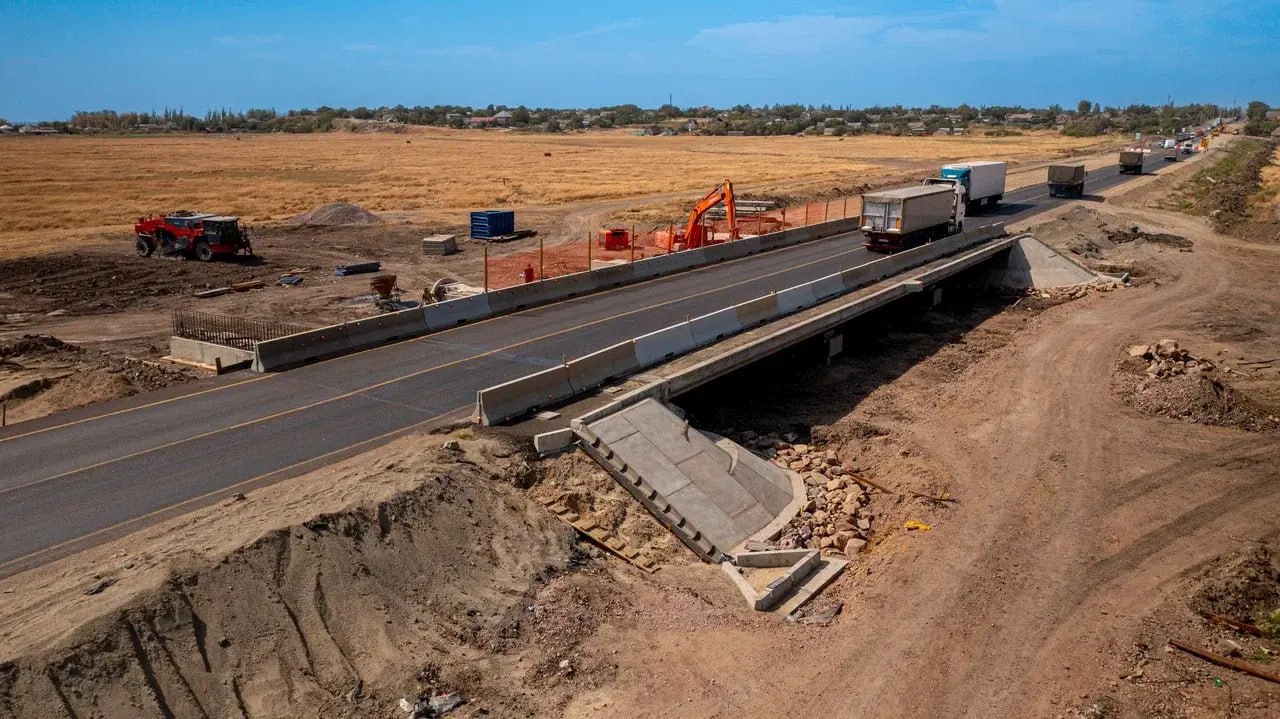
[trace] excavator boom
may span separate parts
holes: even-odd
[[[702,238],[702,228],[700,223],[707,212],[715,206],[723,202],[726,212],[726,218],[729,226],[730,238],[734,240],[739,239],[739,235],[736,222],[736,207],[731,180],[726,179],[721,186],[714,189],[709,193],[691,210],[684,233],[684,237],[690,249],[706,243],[706,238]]]

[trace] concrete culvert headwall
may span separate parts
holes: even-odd
[[[460,466],[451,476],[426,479],[421,487],[373,506],[318,517],[297,527],[275,531],[210,567],[174,576],[163,588],[136,598],[50,648],[0,662],[0,717],[209,717],[388,716],[398,699],[414,689],[414,676],[425,666],[441,667],[440,684],[473,695],[508,697],[514,714],[540,713],[518,696],[519,654],[489,656],[483,674],[470,669],[481,649],[504,640],[538,585],[568,567],[572,536],[559,521],[527,501],[516,489]],[[118,586],[82,601],[102,601]]]

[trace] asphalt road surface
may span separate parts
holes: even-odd
[[[476,391],[675,323],[873,260],[861,246],[861,235],[850,233],[504,316],[276,374],[241,377],[66,413],[0,430],[0,577],[132,531],[169,516],[336,461],[417,428],[459,420],[471,414]],[[1017,219],[1061,204],[1041,185],[1009,192],[995,211],[965,219],[967,228]],[[1097,192],[1129,179],[1112,166],[1090,172],[1085,191]],[[1164,164],[1157,152],[1146,161],[1147,172]]]

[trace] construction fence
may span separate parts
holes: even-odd
[[[219,315],[201,312],[174,309],[172,313],[172,336],[252,351],[257,342],[280,338],[305,331],[310,328],[287,323]]]
[[[617,242],[610,248],[602,236],[595,233],[581,240],[545,246],[527,251],[489,258],[487,262],[487,285],[489,289],[498,289],[538,280],[595,269],[608,264],[623,263],[675,252],[680,247],[669,248],[669,238],[685,229],[681,223],[663,226],[637,226],[622,228],[629,232],[630,242],[621,248]],[[738,202],[737,225],[740,238],[755,236],[860,216],[862,208],[861,195],[849,195],[784,207],[761,208],[760,203]],[[703,224],[703,236],[718,242],[731,241],[728,223],[721,210],[715,219],[709,213]]]

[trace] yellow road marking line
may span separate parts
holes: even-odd
[[[636,309],[563,329],[482,353],[469,356],[402,375],[328,398],[271,414],[154,446],[1,490],[0,496],[69,476],[211,436],[261,423],[361,394],[425,374],[506,352],[516,348],[638,313],[645,312],[668,305],[713,293],[819,263],[828,262],[838,257],[862,250],[860,246],[855,250],[851,250],[772,272],[649,306]]]
[[[330,456],[354,449],[362,445],[377,442],[399,433],[406,433],[466,408],[469,405],[463,405],[408,426],[387,432],[335,450],[247,479],[232,485],[214,490],[152,511],[145,514],[24,555],[4,562],[0,563],[0,573],[7,567],[27,561],[40,555],[54,552],[63,547],[92,538],[117,529],[193,503],[197,503],[215,495],[227,493],[259,481],[276,474],[284,473],[309,463],[321,461]]]

